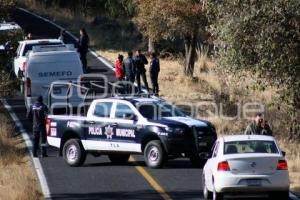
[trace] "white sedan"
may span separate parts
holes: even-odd
[[[211,157],[206,163],[203,169],[203,175],[202,179],[203,185],[203,191],[204,199],[223,199],[225,195],[235,197],[238,195],[250,197],[263,196],[273,199],[289,199],[289,178],[287,162],[284,157],[284,153],[280,150],[279,146],[273,137],[260,135],[234,135],[221,137],[216,142]]]

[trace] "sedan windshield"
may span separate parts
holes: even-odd
[[[147,102],[137,103],[136,106],[139,111],[145,118],[155,120],[160,119],[163,117],[176,117],[181,116],[181,117],[185,116],[185,114],[179,110],[179,109],[172,105],[165,102],[159,101],[155,102]]]
[[[257,140],[257,141],[252,140],[250,141],[237,141],[225,142],[224,149],[224,154],[232,154],[251,153],[266,153],[277,154],[278,152],[278,150],[276,144],[275,145],[274,141],[261,141]]]

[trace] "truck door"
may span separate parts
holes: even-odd
[[[119,141],[119,148],[121,151],[140,152],[140,144],[137,143],[137,127],[136,123],[138,118],[136,113],[133,109],[132,107],[127,104],[119,102],[116,105],[115,111],[112,116],[112,125],[114,128],[114,141]]]
[[[111,109],[113,104],[112,102],[100,102],[95,105],[95,108],[92,117],[88,119],[85,123],[86,127],[85,126],[86,138],[86,144],[89,150],[109,150],[109,149],[111,145],[109,142],[111,141],[113,136],[114,128],[111,123],[111,119],[110,117],[111,113]]]

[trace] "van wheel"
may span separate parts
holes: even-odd
[[[195,167],[199,167],[202,168],[205,164],[207,160],[202,158],[197,154],[193,154],[195,155],[191,155],[190,158],[189,156],[191,164]]]
[[[86,157],[86,153],[79,139],[70,139],[64,144],[63,149],[63,157],[69,166],[81,166],[85,161]]]
[[[109,154],[108,156],[111,162],[117,164],[124,164],[128,162],[130,155],[131,154]]]
[[[159,168],[163,166],[166,156],[166,154],[163,149],[161,141],[157,140],[153,140],[148,143],[147,144],[144,151],[144,158],[146,163],[148,167],[153,168]]]

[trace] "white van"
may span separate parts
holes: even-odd
[[[39,46],[33,47],[32,51],[28,53],[27,60],[27,65],[26,70],[24,76],[25,81],[24,86],[25,105],[28,108],[33,104],[38,96],[42,95],[46,104],[48,104],[49,89],[52,83],[56,81],[76,82],[83,73],[82,66],[79,55],[73,45],[55,45],[51,46]],[[56,88],[53,92],[56,98],[51,98],[51,104],[55,103],[55,101],[62,103],[66,102],[66,99],[59,98],[59,96],[64,96],[68,92],[66,87]],[[72,95],[73,96],[72,103],[75,104],[80,104],[82,101],[74,91]]]

